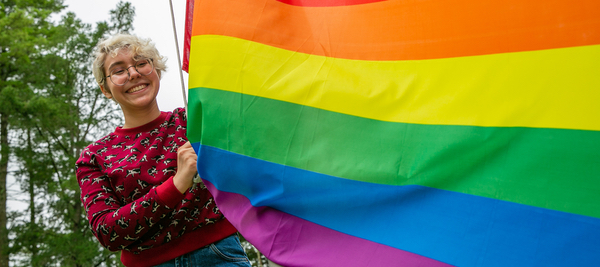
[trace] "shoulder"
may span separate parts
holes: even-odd
[[[187,121],[187,113],[185,109],[180,107],[175,109],[172,112],[173,115],[174,113],[174,116],[180,117],[182,120]]]
[[[107,135],[90,144],[85,148],[83,152],[86,152],[86,154],[92,153],[93,154],[101,154],[108,149],[108,148],[114,141],[118,139],[118,136],[113,133],[111,133]]]
[[[113,132],[105,136],[90,144],[82,151],[78,160],[78,163],[82,162],[86,162],[91,160],[93,164],[95,157],[102,156],[109,153],[117,146],[121,146],[127,142],[127,136],[121,136],[116,134]]]
[[[187,125],[187,114],[184,108],[176,108],[171,112],[167,112],[167,115],[165,121],[161,126],[180,127],[186,127]]]

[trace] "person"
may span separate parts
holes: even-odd
[[[249,261],[239,241],[236,230],[219,211],[212,196],[203,184],[195,184],[192,179],[197,175],[196,162],[197,157],[186,136],[186,113],[184,109],[178,108],[171,112],[160,111],[156,99],[159,90],[161,73],[166,70],[165,59],[150,40],[127,34],[118,34],[102,41],[96,46],[93,73],[104,96],[115,101],[121,108],[124,118],[124,124],[113,132],[92,143],[84,149],[76,163],[76,175],[81,191],[81,200],[85,208],[92,232],[104,247],[112,251],[122,250],[121,260],[125,266],[249,266]]]

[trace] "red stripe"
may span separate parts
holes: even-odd
[[[193,22],[194,0],[187,0],[186,9],[185,29],[184,42],[184,53],[183,57],[184,59],[182,65],[182,70],[189,72],[189,65],[190,51],[192,31]]]

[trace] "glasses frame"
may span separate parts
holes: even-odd
[[[149,75],[153,73],[155,69],[152,58],[143,58],[136,61],[135,64],[128,66],[125,70],[127,73],[127,78],[123,84],[119,84],[115,83],[112,79],[113,74],[106,76],[105,75],[105,80],[107,80],[106,78],[110,79],[110,80],[114,85],[118,86],[122,86],[126,84],[131,78],[129,69],[134,66],[135,71],[141,75],[141,76],[145,76]],[[139,62],[145,60],[147,60],[150,65],[151,65],[152,69],[148,74],[142,74],[142,73],[138,71],[137,66]]]

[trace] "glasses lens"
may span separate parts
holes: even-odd
[[[152,61],[147,59],[143,59],[145,60],[141,60],[136,63],[135,68],[137,72],[144,76],[148,75],[152,73],[153,69]]]
[[[114,84],[120,86],[126,84],[130,76],[129,69],[131,66],[127,69],[123,68],[117,68],[112,71],[109,77]],[[148,75],[152,73],[154,69],[153,67],[152,60],[147,59],[143,59],[136,62],[134,66],[135,70],[141,75],[144,76]]]
[[[111,72],[110,77],[111,81],[116,85],[123,85],[127,82],[128,78],[128,70],[120,68],[116,68],[118,69],[115,69]]]

